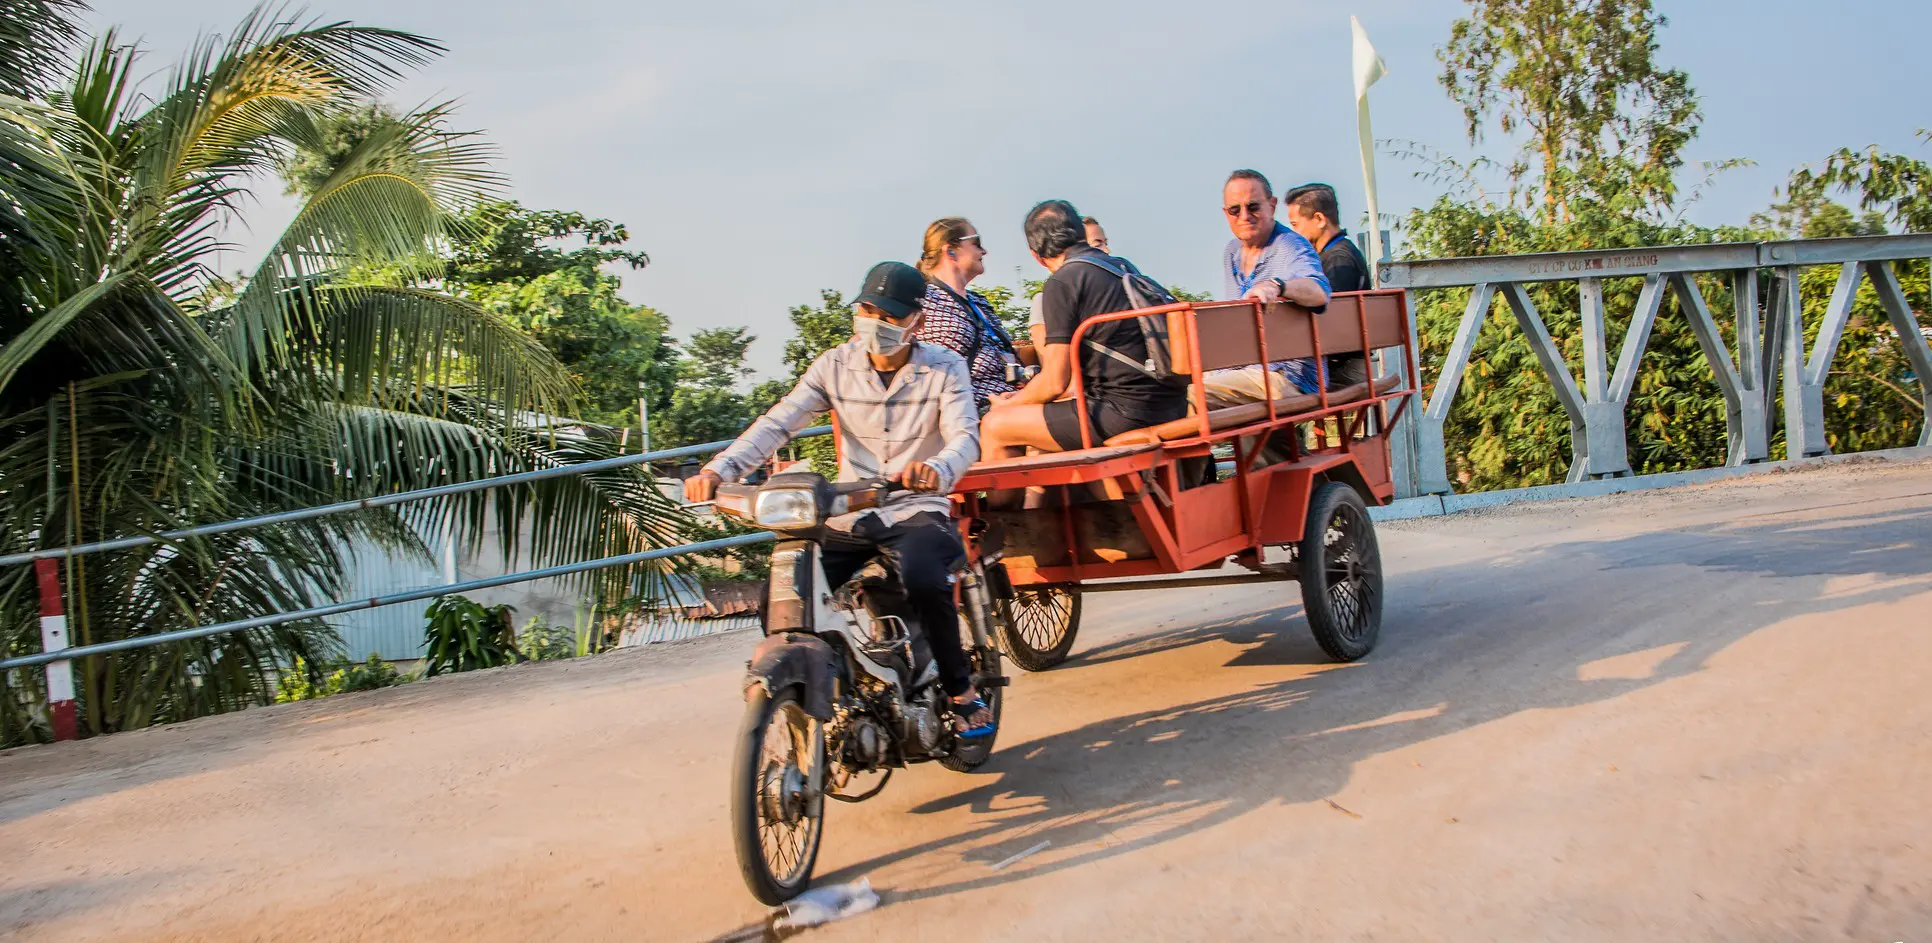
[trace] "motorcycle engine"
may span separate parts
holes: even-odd
[[[847,749],[851,760],[863,769],[876,769],[886,761],[887,732],[878,722],[869,717],[862,716],[855,719],[850,729]]]
[[[906,705],[905,718],[908,739],[917,745],[922,753],[931,753],[937,749],[940,743],[941,731],[940,720],[928,699]]]

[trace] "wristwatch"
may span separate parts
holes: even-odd
[[[1284,280],[1279,277],[1274,277],[1270,279],[1277,288],[1278,298],[1285,298],[1285,291],[1286,285]]]

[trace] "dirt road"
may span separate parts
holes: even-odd
[[[1094,596],[1074,659],[1056,671],[1016,679],[997,756],[976,776],[929,766],[902,772],[876,801],[832,808],[819,869],[822,881],[868,876],[886,895],[882,909],[800,939],[1928,940],[1932,925],[1932,464],[1844,466],[1679,490],[1531,506],[1381,527],[1390,601],[1379,651],[1355,666],[1329,665],[1306,634],[1293,585]],[[705,940],[756,924],[763,914],[742,888],[728,845],[724,790],[742,663],[753,639],[741,634],[569,662],[518,667],[0,756],[0,938],[27,940]],[[1045,848],[997,872],[989,866],[1045,841]]]

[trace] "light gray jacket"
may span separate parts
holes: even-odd
[[[835,410],[840,451],[839,482],[878,477],[895,478],[912,462],[924,462],[940,473],[939,494],[894,493],[877,511],[886,523],[895,524],[925,510],[950,514],[949,490],[979,456],[979,425],[967,364],[958,354],[936,345],[916,343],[909,361],[894,374],[890,386],[882,384],[859,340],[855,339],[825,352],[811,365],[794,389],[755,422],[729,447],[705,466],[726,481],[736,481],[763,463],[819,415]],[[849,514],[828,523],[838,529],[849,529],[859,514]]]

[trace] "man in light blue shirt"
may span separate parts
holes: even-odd
[[[1251,298],[1267,301],[1285,300],[1318,311],[1328,303],[1330,290],[1319,256],[1306,239],[1275,219],[1278,202],[1267,179],[1256,170],[1234,170],[1224,186],[1223,208],[1233,236],[1223,251],[1223,300]],[[1202,378],[1210,409],[1277,398],[1293,390],[1305,393],[1316,391],[1319,381],[1317,368],[1311,359],[1277,361],[1268,365],[1212,371]]]

